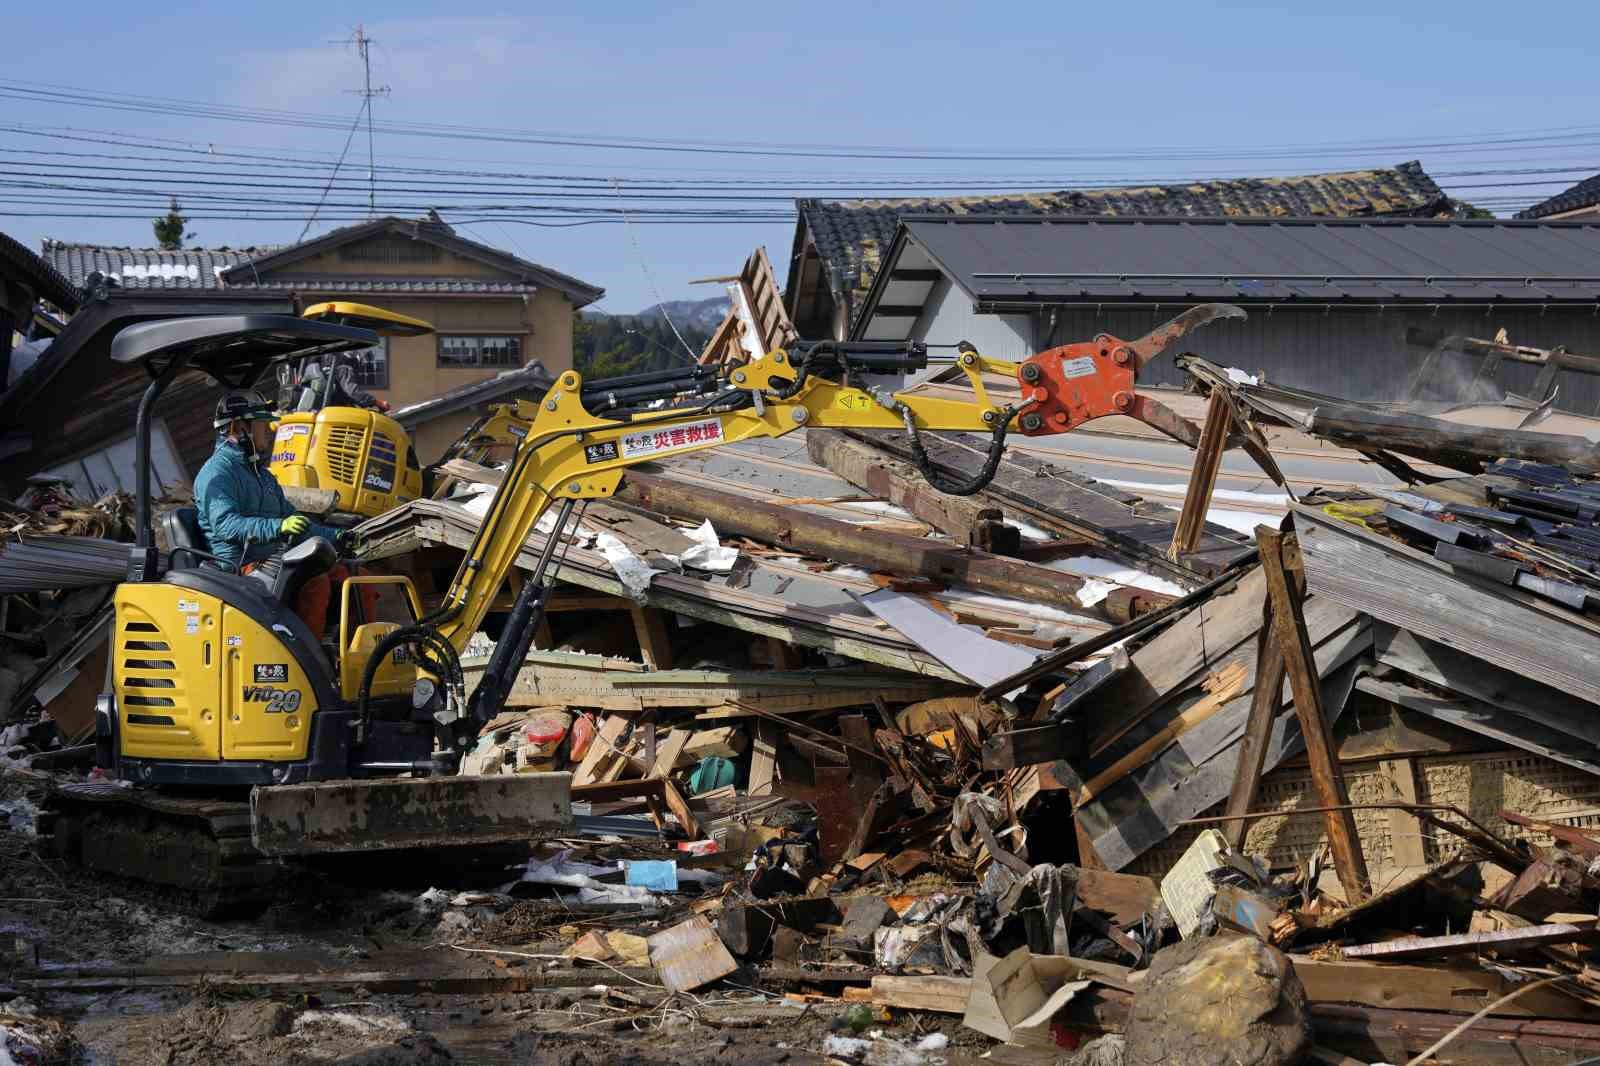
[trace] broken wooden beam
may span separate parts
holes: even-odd
[[[876,975],[871,978],[872,1003],[882,1006],[963,1015],[967,1008],[972,982],[971,977],[937,975],[915,976]]]
[[[1279,712],[1279,698],[1286,672],[1282,648],[1275,638],[1271,615],[1271,601],[1269,597],[1263,606],[1263,622],[1257,643],[1256,676],[1244,735],[1241,741],[1233,785],[1225,810],[1226,815],[1239,816],[1237,821],[1228,822],[1220,828],[1232,849],[1241,850],[1251,822],[1242,816],[1252,810],[1258,790],[1275,721]]]
[[[994,533],[984,527],[1000,511],[976,496],[955,496],[937,492],[915,468],[837,430],[808,429],[806,435],[807,453],[811,460],[876,498],[902,508],[963,546],[973,546],[988,550],[982,539]]]
[[[1183,504],[1168,553],[1173,560],[1181,560],[1183,556],[1192,553],[1199,544],[1227,443],[1228,431],[1233,421],[1233,406],[1225,390],[1214,388],[1209,399],[1206,417],[1194,458]]]
[[[996,556],[921,537],[878,531],[796,508],[761,501],[660,475],[630,471],[616,498],[658,513],[699,521],[709,519],[723,533],[733,533],[874,570],[961,585],[966,589],[1084,612],[1077,595],[1086,579],[1022,561]],[[1150,592],[1144,601],[1154,607],[1164,606],[1172,600]]]
[[[1342,950],[1344,958],[1382,960],[1419,958],[1478,953],[1486,950],[1513,951],[1556,944],[1600,941],[1600,918],[1579,922],[1559,922],[1508,929],[1424,937],[1407,937],[1370,944],[1345,946]]]
[[[1303,736],[1314,789],[1323,807],[1343,807],[1350,802],[1333,741],[1331,727],[1323,708],[1318,671],[1300,600],[1286,562],[1286,555],[1298,556],[1298,545],[1289,537],[1265,525],[1257,527],[1256,533],[1271,606],[1270,617],[1291,684],[1294,705]],[[1344,809],[1326,811],[1324,822],[1339,878],[1351,905],[1365,900],[1370,892],[1370,881],[1352,810]]]
[[[1203,682],[1207,695],[1185,710],[1166,725],[1087,781],[1074,797],[1075,807],[1085,804],[1132,771],[1148,762],[1176,739],[1213,715],[1244,690],[1246,673],[1241,663],[1230,662]]]

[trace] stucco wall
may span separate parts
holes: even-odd
[[[394,297],[377,294],[354,294],[317,290],[316,281],[336,276],[387,277],[474,277],[506,281],[509,275],[491,266],[441,250],[437,258],[423,263],[354,261],[341,256],[337,248],[263,275],[275,281],[295,281],[305,305],[332,299],[359,302],[429,321],[439,333],[476,334],[515,334],[522,337],[523,362],[538,359],[554,375],[572,367],[572,304],[562,292],[543,288],[529,295],[470,296],[410,294]],[[389,387],[370,391],[399,408],[493,376],[508,368],[440,367],[437,356],[438,342],[436,335],[389,339]]]

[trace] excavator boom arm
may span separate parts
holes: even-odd
[[[756,382],[762,368],[753,362],[742,369],[753,393],[764,397],[760,404],[729,411],[705,407],[637,414],[626,422],[589,413],[581,401],[582,377],[572,370],[563,374],[541,404],[443,601],[439,633],[459,651],[466,646],[541,517],[557,499],[602,499],[615,494],[626,468],[652,460],[725,446],[749,439],[780,437],[803,427],[904,430],[906,416],[864,390],[815,377],[803,384],[797,394],[786,400],[766,399],[767,379]],[[919,430],[956,430],[990,432],[1009,413],[985,404],[897,393],[889,401],[902,403]]]
[[[1104,334],[1088,345],[1050,350],[1018,364],[989,359],[963,343],[955,361],[974,389],[971,401],[864,389],[852,383],[859,373],[887,373],[927,364],[924,346],[820,344],[794,357],[781,348],[731,370],[725,390],[698,406],[635,412],[621,418],[592,413],[584,401],[582,376],[564,371],[527,422],[528,406],[498,412],[495,432],[526,432],[439,609],[420,624],[459,655],[479,626],[539,520],[556,500],[567,501],[532,580],[524,584],[501,642],[471,703],[469,719],[492,717],[524,652],[547,589],[544,576],[572,503],[613,496],[627,467],[660,458],[711,449],[752,439],[781,437],[803,427],[903,430],[925,475],[941,491],[970,495],[992,478],[1014,417],[1029,436],[1068,432],[1095,418],[1127,413],[1183,440],[1197,435],[1198,430],[1134,389],[1138,368],[1188,331],[1220,317],[1243,317],[1243,311],[1224,305],[1203,305],[1131,343]],[[921,431],[989,432],[992,438],[988,462],[976,478],[953,483],[937,477],[917,441]],[[1014,374],[1022,393],[1018,406],[1000,407],[989,398],[983,373]],[[662,385],[670,395],[680,383]]]

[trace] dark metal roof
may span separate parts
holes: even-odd
[[[32,290],[34,299],[45,300],[69,314],[76,310],[83,297],[78,287],[49,263],[6,234],[0,232],[0,280],[9,274]]]
[[[130,326],[119,332],[111,343],[110,356],[113,363],[141,363],[157,357],[186,355],[194,365],[216,370],[234,365],[287,357],[309,349],[328,350],[369,347],[381,340],[374,331],[333,323],[310,320],[290,315],[253,313],[238,315],[202,316],[146,322]]]
[[[1515,217],[1519,219],[1538,219],[1600,205],[1600,173],[1576,184],[1565,190],[1518,213]]]
[[[872,285],[901,218],[928,214],[1114,217],[1447,217],[1453,209],[1449,198],[1415,160],[1388,168],[1289,177],[1225,179],[1177,185],[1095,189],[979,196],[870,200],[799,200],[795,253],[786,290],[791,308],[797,307],[798,270],[806,233],[823,263],[826,284],[854,316]]]
[[[887,261],[894,265],[908,241],[917,246],[983,310],[1080,301],[1381,302],[1457,303],[1462,302],[1547,303],[1600,301],[1600,223],[1409,220],[1070,219],[1057,217],[924,216],[905,219]],[[870,310],[888,285],[878,284],[867,302]]]

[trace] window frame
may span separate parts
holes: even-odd
[[[529,333],[525,331],[468,331],[436,332],[436,368],[446,370],[473,370],[480,369],[497,370],[518,369],[526,365],[526,343]],[[515,342],[517,350],[512,362],[483,362],[481,341],[507,339]],[[480,342],[470,362],[446,360],[444,349],[447,340],[464,339]]]
[[[369,390],[389,390],[391,380],[390,337],[380,336],[378,344],[361,349],[357,349],[350,352],[362,365],[362,369],[356,372],[357,385]],[[367,380],[363,355],[374,350],[380,352],[382,369],[381,382]]]

